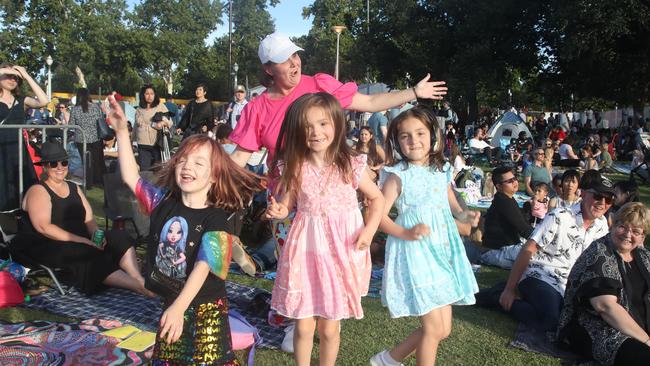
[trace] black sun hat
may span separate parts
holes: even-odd
[[[54,142],[45,142],[41,149],[41,160],[33,164],[38,165],[42,165],[43,163],[50,162],[66,160],[68,159],[68,155],[62,144]]]

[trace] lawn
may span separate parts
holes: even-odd
[[[472,306],[454,307],[452,335],[440,345],[438,356],[438,365],[561,365],[561,360],[541,355],[522,351],[508,347],[516,329],[516,323],[505,314]],[[418,324],[417,319],[411,318],[391,319],[379,300],[367,298],[362,301],[366,317],[361,320],[350,320],[342,322],[341,343],[338,364],[347,366],[368,365],[368,359],[375,353],[394,344],[408,335]],[[69,321],[73,320],[46,313],[17,308],[0,309],[0,320],[15,322],[30,320],[42,320]],[[292,355],[283,352],[261,349],[256,351],[256,365],[265,366],[291,365],[293,361]],[[476,276],[480,287],[486,287],[506,278],[507,271],[483,266]],[[97,188],[87,192],[100,226],[104,225],[102,208],[103,192]],[[231,275],[230,280],[247,285],[271,290],[272,281],[236,275]],[[641,190],[642,201],[647,205],[650,201],[650,187],[644,186]],[[608,176],[615,181],[628,178],[619,174],[612,174]],[[318,343],[316,341],[313,364],[317,364],[318,350]],[[238,357],[243,361],[246,356],[246,352],[239,352]],[[410,358],[405,365],[415,365],[414,359]]]

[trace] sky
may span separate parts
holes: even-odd
[[[280,3],[275,7],[269,7],[269,11],[275,22],[276,30],[286,34],[291,37],[306,35],[311,27],[312,18],[307,19],[303,19],[302,14],[303,7],[310,5],[314,0],[280,0]],[[220,25],[217,30],[208,36],[207,44],[211,44],[213,39],[222,35],[227,34],[228,30],[228,23],[227,4],[223,16],[223,25]],[[139,0],[127,0],[130,7],[140,2]]]

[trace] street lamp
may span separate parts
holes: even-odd
[[[338,26],[333,26],[332,29],[337,35],[336,54],[335,75],[335,77],[338,81],[339,77],[339,53],[340,39],[340,35],[343,31],[347,29],[347,27],[345,26],[340,25]]]
[[[238,73],[239,67],[237,63],[235,63],[233,64],[234,80],[234,89],[236,89],[238,84],[237,71]]]
[[[48,68],[48,74],[47,93],[48,99],[51,100],[52,98],[52,89],[51,84],[52,80],[51,75],[51,65],[53,64],[53,60],[51,56],[49,54],[46,59],[46,63]]]

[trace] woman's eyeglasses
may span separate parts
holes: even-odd
[[[638,238],[642,237],[644,234],[644,230],[643,230],[639,228],[631,228],[624,225],[618,225],[616,229],[622,233],[620,234],[627,234],[628,232],[631,233],[631,236]]]
[[[68,165],[68,160],[63,160],[59,161],[52,161],[45,163],[45,164],[51,168],[57,168],[59,164],[60,163],[62,167],[67,167]]]

